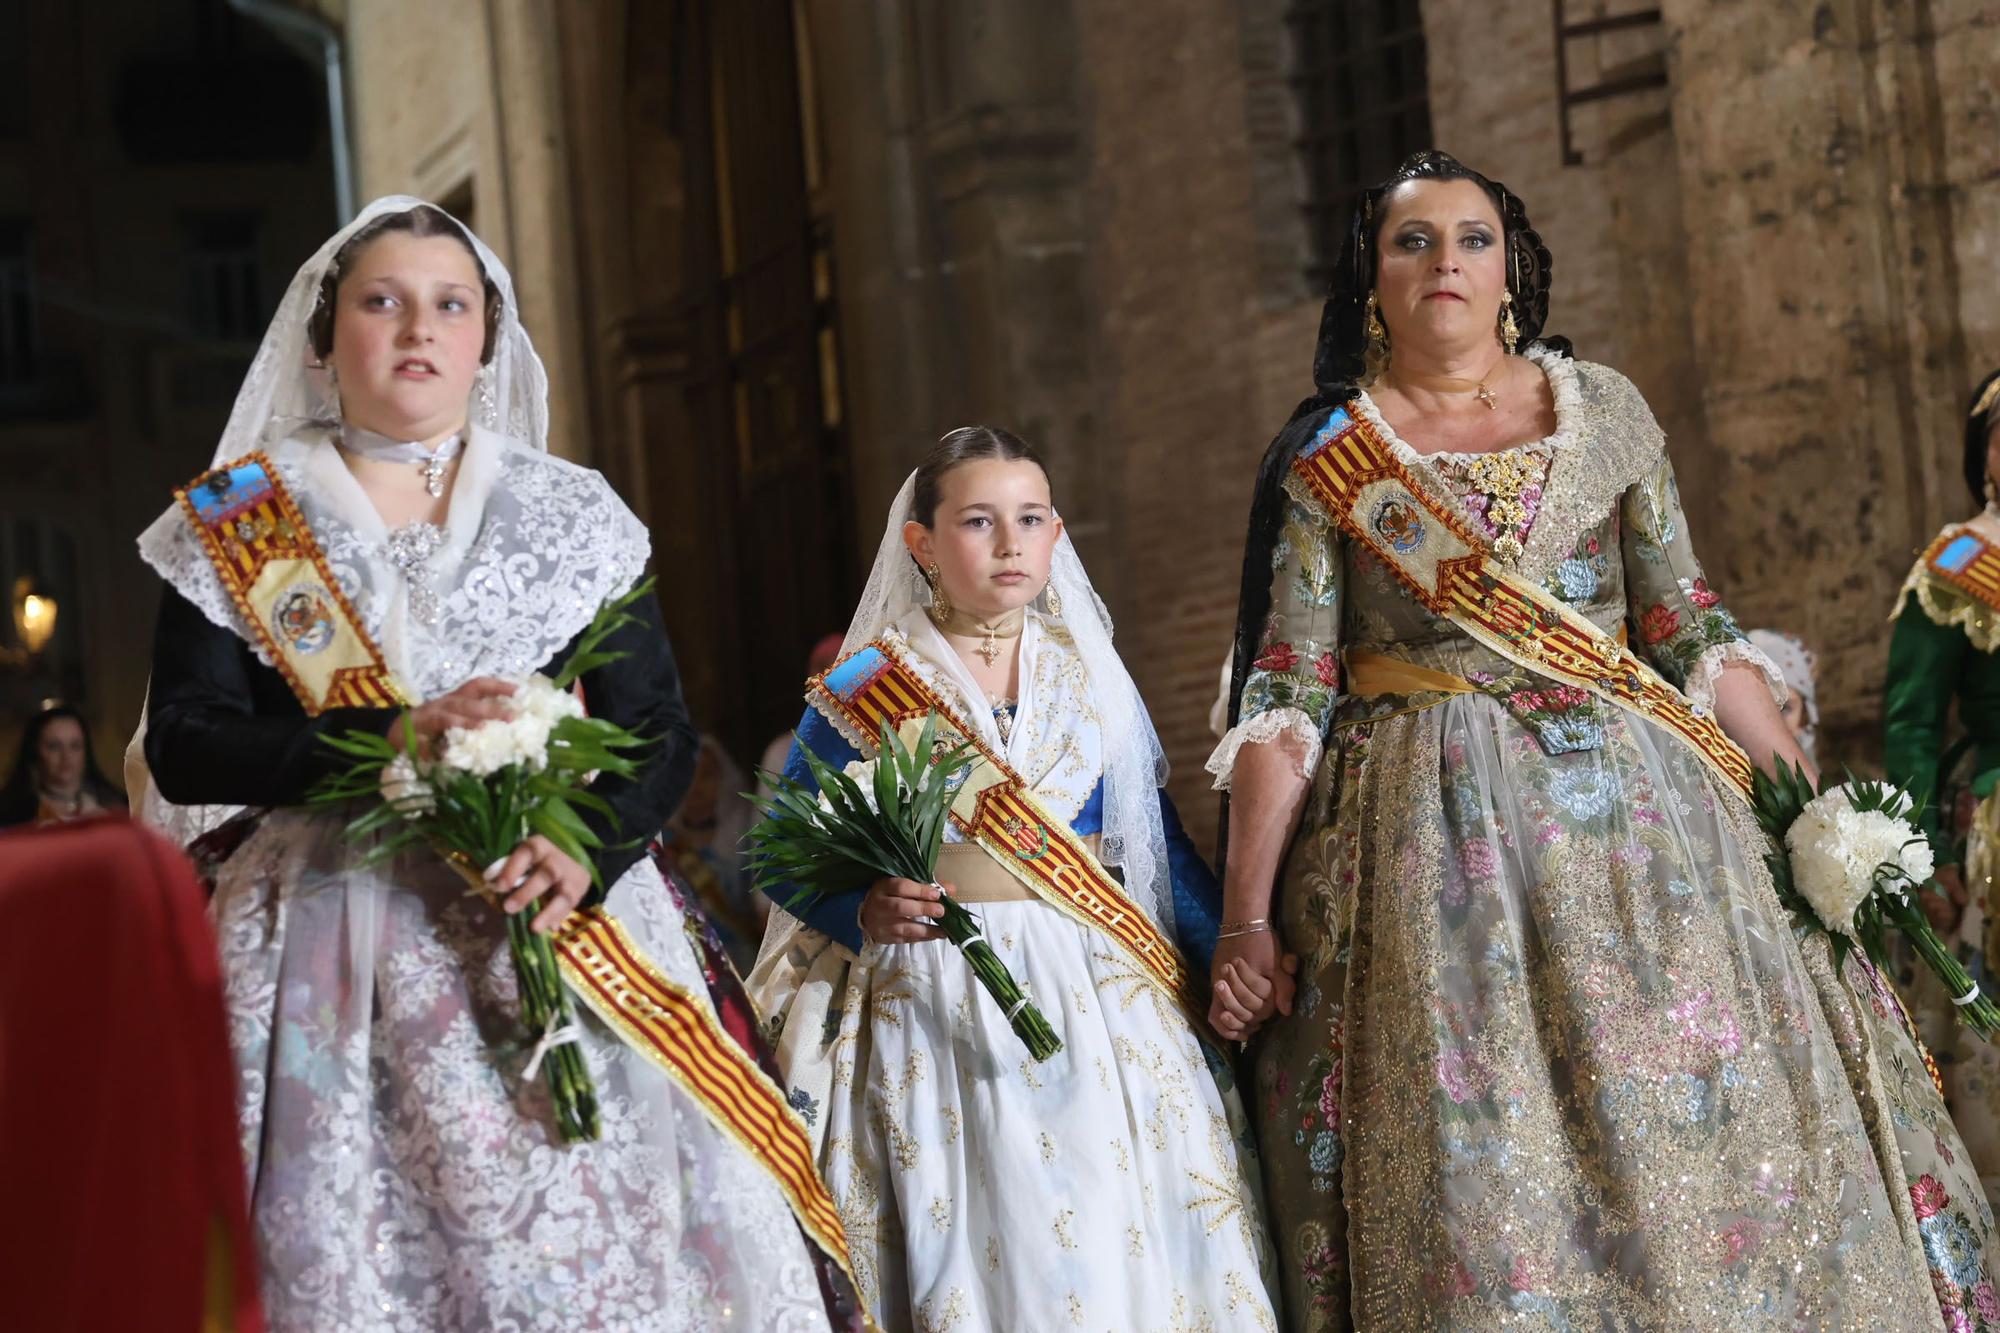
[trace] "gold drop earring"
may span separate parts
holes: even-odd
[[[1063,603],[1052,577],[1044,591],[1044,601],[1048,614],[1057,617],[1061,617],[1063,613]]]
[[[1379,306],[1376,294],[1372,290],[1367,298],[1364,331],[1367,339],[1372,349],[1386,351],[1388,340],[1386,328],[1379,316]]]
[[[941,569],[937,562],[933,561],[924,572],[931,594],[931,604],[927,611],[935,623],[942,627],[948,622],[952,612],[952,605],[941,584]]]
[[[1514,301],[1510,290],[1503,290],[1499,328],[1500,336],[1506,353],[1510,355],[1515,353],[1519,339],[1519,328],[1514,315]]]

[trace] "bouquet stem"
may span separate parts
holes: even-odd
[[[1991,1040],[2000,1029],[2000,1010],[1976,985],[1949,945],[1940,937],[1919,908],[1907,903],[1898,903],[1885,913],[1909,940],[1912,947],[1954,999],[1971,993],[1975,998],[1957,1007],[1962,1020],[1984,1039]]]
[[[524,1025],[540,1046],[540,1070],[554,1106],[558,1129],[565,1143],[597,1140],[602,1133],[594,1088],[580,1046],[574,1042],[549,1042],[573,1023],[573,1012],[550,938],[531,929],[539,902],[505,917],[509,944],[516,972]],[[469,857],[458,851],[447,851],[444,858],[475,889],[490,891],[492,887]]]
[[[961,950],[980,982],[1007,1017],[1011,1030],[1025,1043],[1033,1060],[1046,1061],[1062,1049],[1062,1042],[1041,1012],[1027,997],[1007,968],[984,938],[978,919],[948,895],[939,898],[945,913],[939,924],[950,941]]]

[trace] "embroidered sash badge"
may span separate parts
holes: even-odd
[[[255,644],[270,656],[310,717],[329,708],[398,706],[410,702],[334,578],[309,526],[264,454],[257,452],[204,475],[174,493]]]

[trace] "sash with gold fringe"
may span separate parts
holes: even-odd
[[[712,1122],[764,1167],[781,1189],[805,1235],[838,1264],[860,1300],[861,1288],[852,1269],[843,1224],[818,1170],[811,1137],[783,1091],[723,1029],[710,1009],[654,966],[616,918],[600,907],[574,911],[557,933],[554,947],[563,976],[575,995],[638,1052],[667,1073],[705,1110]]]
[[[1434,499],[1414,478],[1371,424],[1343,407],[1336,410],[1293,465],[1293,471],[1346,534],[1377,556],[1420,604],[1509,661],[1554,680],[1581,688],[1676,735],[1735,791],[1747,797],[1752,787],[1752,764],[1705,710],[1695,705],[1615,637],[1537,587],[1502,569],[1462,518]]]
[[[1946,529],[1924,550],[1919,562],[1922,569],[1990,610],[2000,611],[2000,550],[1972,529],[1961,526]]]
[[[965,740],[979,755],[950,809],[952,824],[1036,896],[1113,941],[1142,976],[1178,1005],[1198,1034],[1213,1040],[1206,1018],[1208,1001],[1203,980],[1195,976],[1175,947],[1135,903],[1065,820],[1047,811],[1033,795],[1028,783],[979,739],[978,733],[884,642],[876,639],[808,682],[808,700],[866,752],[873,753],[884,721],[912,744],[930,713],[938,714],[940,751]]]
[[[562,973],[573,993],[618,1035],[683,1089],[718,1128],[758,1161],[778,1184],[806,1236],[853,1278],[842,1222],[817,1170],[809,1136],[783,1093],[695,995],[671,981],[644,953],[615,917],[600,907],[572,912],[553,942]],[[246,625],[279,668],[309,717],[339,706],[405,706],[412,697],[392,676],[378,648],[334,579],[315,537],[266,455],[253,453],[176,491],[176,498]]]

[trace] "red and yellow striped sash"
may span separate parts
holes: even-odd
[[[1540,675],[1585,689],[1676,734],[1729,785],[1747,797],[1752,785],[1752,764],[1705,710],[1698,709],[1618,640],[1537,587],[1502,570],[1461,517],[1433,499],[1366,420],[1343,409],[1335,412],[1313,443],[1294,463],[1294,472],[1349,537],[1374,552],[1424,608],[1453,622],[1487,648]]]
[[[1209,1037],[1206,988],[1174,947],[1063,819],[1042,808],[1027,784],[889,646],[878,639],[808,682],[808,698],[851,736],[867,737],[871,753],[885,721],[909,740],[932,712],[955,736],[938,740],[941,749],[962,739],[973,746],[980,757],[950,810],[954,825],[1040,898],[1112,940],[1142,975],[1178,1004],[1197,1032]]]
[[[394,707],[410,702],[330,571],[315,536],[265,454],[254,452],[175,491],[175,496],[254,641],[274,662],[310,717],[332,707]]]
[[[709,1118],[773,1176],[807,1235],[854,1280],[842,1221],[816,1166],[811,1138],[781,1089],[722,1028],[710,1010],[653,965],[614,916],[595,908],[575,911],[559,931],[554,946],[561,968],[574,993],[623,1039],[667,1073],[701,1106]]]

